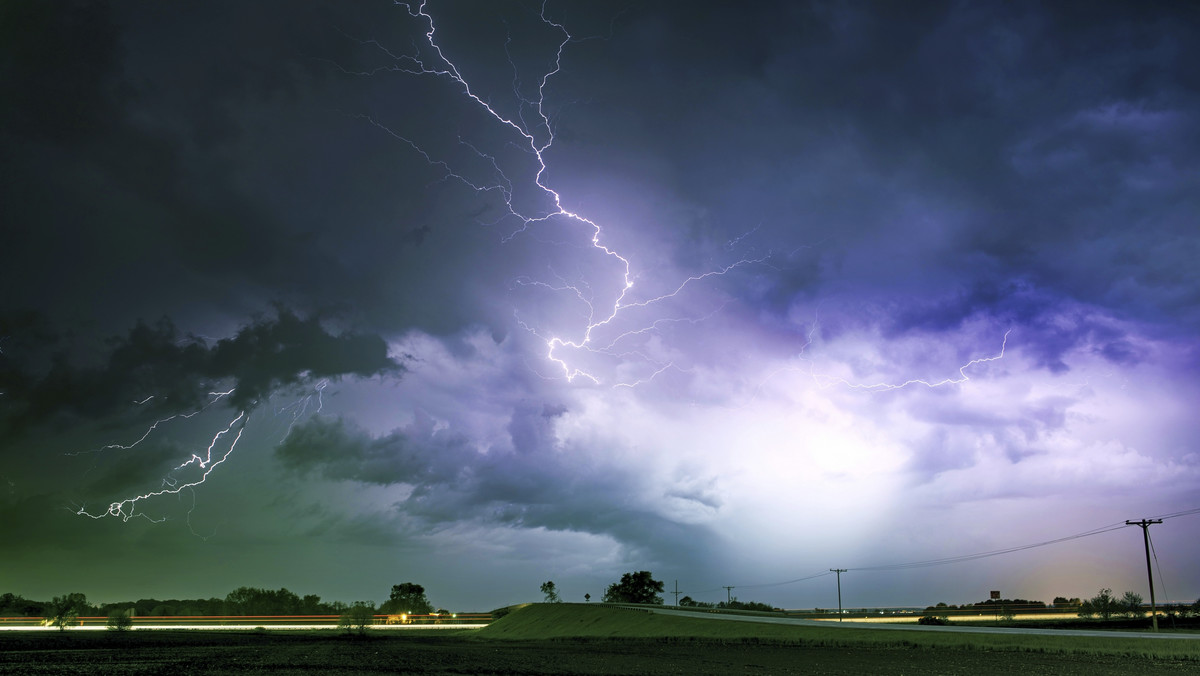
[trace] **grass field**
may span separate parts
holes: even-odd
[[[845,675],[851,674],[926,675],[955,673],[1090,676],[1142,674],[1200,674],[1198,641],[1148,641],[1144,643],[1061,637],[990,636],[786,626],[653,615],[644,611],[597,606],[540,604],[518,608],[485,629],[366,633],[356,637],[331,630],[304,631],[262,630],[258,631],[0,632],[0,674],[80,674],[148,676],[154,674],[352,674],[375,673],[432,674],[558,674],[584,676],[607,674],[804,674]]]
[[[1170,641],[1112,637],[1086,637],[964,633],[858,629],[730,622],[659,615],[642,610],[593,605],[565,604],[535,604],[520,608],[477,633],[480,637],[515,640],[585,638],[696,639],[730,642],[736,641],[769,642],[838,647],[866,646],[972,649],[982,650],[1149,657],[1193,661],[1200,672],[1200,641]]]

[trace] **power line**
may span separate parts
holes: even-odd
[[[970,561],[1042,547],[1110,532],[1126,528],[1131,525],[1137,525],[1136,522],[1118,522],[1071,535],[1040,542],[983,552],[919,561],[849,568],[842,571],[883,571],[930,567]],[[829,570],[798,578],[779,582],[736,585],[740,588],[764,588],[781,586],[814,579],[834,574],[834,568]],[[1150,520],[1159,521],[1200,513],[1200,507],[1155,516]],[[720,591],[727,588],[723,586],[689,593],[698,595]]]
[[[1200,508],[1194,508],[1178,512],[1150,517],[1152,519],[1163,520],[1198,513],[1200,513]]]
[[[1100,534],[1125,528],[1128,524],[1121,523],[1109,525],[1072,535],[1036,543],[983,552],[929,560],[872,566],[857,567],[848,569],[854,571],[881,571],[928,567],[969,561],[1041,547]]]

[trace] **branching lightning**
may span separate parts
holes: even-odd
[[[879,382],[871,384],[849,382],[842,378],[813,373],[811,374],[816,382],[824,388],[838,383],[848,388],[876,392],[897,390],[912,386],[921,386],[932,388],[964,383],[972,379],[967,373],[968,369],[978,364],[996,361],[1003,359],[1011,329],[1004,333],[999,352],[993,356],[972,359],[958,368],[958,377],[948,377],[941,380],[933,381],[922,379],[910,379],[897,383]]]
[[[747,266],[769,266],[774,254],[743,259],[683,278],[663,292],[636,296],[633,257],[609,244],[601,224],[566,207],[562,194],[550,185],[547,155],[557,138],[547,104],[549,83],[562,72],[563,53],[575,39],[563,24],[549,17],[544,2],[537,16],[560,37],[554,42],[552,63],[537,78],[533,97],[522,92],[515,61],[507,55],[514,74],[512,90],[519,104],[515,115],[506,115],[482,96],[440,46],[435,20],[422,3],[396,2],[412,19],[422,23],[424,43],[409,54],[397,53],[374,39],[360,42],[390,58],[390,66],[348,74],[368,76],[384,71],[447,80],[455,85],[465,102],[481,111],[533,161],[529,168],[540,206],[527,208],[517,201],[514,184],[499,158],[460,136],[457,143],[490,167],[490,178],[471,178],[375,117],[361,114],[354,115],[410,148],[441,174],[441,181],[456,181],[478,193],[499,196],[505,207],[498,221],[510,219],[517,225],[500,237],[504,244],[519,236],[534,236],[533,227],[559,219],[581,228],[592,250],[616,270],[610,285],[599,292],[583,279],[570,279],[550,269],[554,282],[520,276],[514,285],[539,288],[570,299],[583,308],[579,325],[566,334],[545,331],[514,313],[517,325],[544,342],[546,359],[567,383],[582,379],[598,385],[633,388],[651,381],[672,368],[683,370],[668,358],[654,357],[631,342],[670,323],[701,323],[722,310],[723,305],[702,316],[662,317],[661,306],[690,288]],[[194,489],[234,453],[250,419],[250,409],[242,409],[208,440],[208,445],[169,470],[159,488],[110,503],[105,510],[95,513],[80,505],[74,513],[94,519],[116,517],[126,522],[135,517],[161,522],[141,510],[141,502]],[[910,379],[903,382],[866,384],[809,372],[821,388],[839,384],[856,389],[878,392],[917,386],[936,387],[969,381],[968,368],[1003,358],[1008,336],[1007,332],[998,355],[974,359],[958,368],[958,377],[935,380]],[[573,361],[570,355],[585,352],[650,365],[632,379],[597,374]],[[304,415],[321,412],[327,380],[321,380],[301,399],[275,410],[276,417],[288,420],[280,441],[284,441]],[[139,437],[123,443],[115,442],[86,453],[135,449],[170,421],[194,417],[232,394],[234,390],[209,393],[210,399],[200,409],[155,420]],[[732,251],[760,228],[761,224],[724,244],[725,251]],[[152,394],[132,404],[144,407],[156,398]],[[637,312],[656,307],[657,318]]]
[[[98,448],[86,451],[68,453],[64,455],[73,456],[89,453],[98,453],[111,450],[129,450],[135,448],[144,441],[163,424],[178,419],[190,419],[202,413],[223,398],[233,394],[234,389],[223,392],[209,392],[210,399],[200,408],[191,412],[172,415],[158,420],[149,425],[142,435],[132,442],[124,444],[114,442]],[[140,401],[135,401],[134,405],[139,406],[144,405],[154,398],[153,394]]]
[[[304,414],[308,412],[310,406],[314,407],[313,414],[318,414],[324,409],[323,392],[330,383],[326,378],[315,383],[313,392],[286,406],[282,407],[276,411],[276,416],[286,414],[292,416],[287,429],[280,440],[281,444],[290,434],[292,430]]]
[[[158,489],[110,503],[105,511],[93,513],[84,505],[75,508],[75,514],[96,519],[116,517],[126,522],[136,517],[156,523],[164,521],[165,517],[156,518],[139,509],[140,502],[168,495],[177,495],[203,484],[214,470],[232,455],[243,435],[250,416],[249,411],[241,410],[211,437],[202,451],[193,453],[166,473]],[[235,389],[223,391],[208,392],[210,398],[200,409],[159,419],[150,424],[140,436],[128,443],[113,443],[88,451],[65,454],[70,456],[108,451],[126,451],[135,449],[153,435],[163,425],[175,420],[192,418],[204,412],[218,402],[234,393]],[[274,415],[288,418],[287,429],[280,441],[285,440],[296,424],[308,413],[317,414],[324,408],[323,394],[329,383],[328,379],[321,379],[313,386],[313,390],[290,404],[278,408]],[[195,494],[192,490],[192,507],[187,511],[188,524],[191,529],[191,515],[195,508]],[[134,405],[143,405],[154,399],[152,395],[140,401],[134,401]]]
[[[88,511],[85,506],[80,506],[75,514],[96,519],[111,517],[117,517],[126,522],[135,517],[140,517],[155,522],[162,522],[163,518],[156,519],[138,510],[138,502],[166,495],[176,495],[203,483],[217,466],[223,463],[234,451],[244,432],[248,415],[242,411],[222,429],[213,436],[203,455],[197,454],[173,468],[163,480],[162,488],[118,501],[110,503],[106,511],[94,514]],[[194,467],[202,471],[198,477],[190,479],[180,479],[175,476],[190,467]],[[231,434],[232,438],[225,447],[223,454],[216,450],[223,437]],[[214,453],[219,453],[219,457],[215,457]]]
[[[374,39],[359,42],[378,50],[391,60],[391,64],[367,71],[346,73],[366,76],[386,71],[450,79],[465,97],[515,138],[513,142],[535,159],[536,167],[532,181],[551,207],[538,214],[526,213],[514,203],[513,184],[496,159],[460,137],[459,143],[490,164],[496,175],[492,182],[480,182],[458,173],[445,161],[435,158],[414,141],[370,116],[358,116],[411,148],[443,174],[443,180],[455,180],[477,192],[500,194],[507,209],[502,218],[514,218],[518,226],[501,239],[505,244],[534,226],[560,217],[590,231],[590,246],[616,265],[621,274],[611,291],[616,298],[599,306],[588,285],[559,278],[558,284],[523,278],[516,280],[517,285],[541,287],[553,292],[571,295],[586,306],[586,321],[573,337],[544,333],[517,317],[518,324],[545,342],[545,356],[570,383],[580,378],[602,385],[606,379],[572,363],[562,354],[570,349],[614,356],[614,346],[623,339],[653,330],[657,323],[625,331],[602,346],[596,344],[595,332],[613,324],[619,316],[631,310],[648,307],[678,296],[690,284],[727,273],[740,266],[764,263],[769,257],[746,259],[688,278],[671,291],[647,299],[633,300],[634,277],[630,258],[604,243],[603,229],[596,221],[566,208],[560,193],[548,184],[546,154],[555,142],[553,124],[546,107],[548,85],[561,71],[564,51],[575,39],[563,24],[548,17],[544,2],[538,15],[543,23],[559,34],[551,66],[537,78],[536,97],[529,99],[520,90],[518,69],[509,53],[508,60],[513,69],[513,91],[520,104],[516,116],[506,116],[481,96],[439,44],[436,23],[423,2],[416,4],[397,2],[413,18],[424,23],[425,53],[398,54]],[[632,382],[610,382],[611,386],[630,386],[650,379],[673,366],[655,363],[652,376]],[[526,110],[532,111],[532,122],[526,117]],[[735,246],[739,240],[730,241],[728,248]]]

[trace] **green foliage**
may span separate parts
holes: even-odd
[[[1132,591],[1126,591],[1121,599],[1118,603],[1120,613],[1125,616],[1131,618],[1140,618],[1144,616],[1145,612],[1142,608],[1143,598],[1138,594]]]
[[[45,619],[55,626],[62,630],[76,621],[80,614],[86,611],[88,607],[85,594],[80,593],[71,593],[64,596],[54,597],[45,609]]]
[[[132,608],[120,609],[114,608],[108,612],[106,626],[108,630],[115,631],[126,631],[132,627]]]
[[[544,601],[547,603],[561,603],[561,599],[558,594],[555,583],[552,581],[547,581],[541,585],[540,589],[544,596]]]
[[[356,632],[361,635],[366,633],[366,628],[373,623],[375,614],[373,605],[367,602],[359,601],[351,605],[343,612],[339,618],[338,628],[350,632]]]
[[[886,631],[829,626],[796,625],[750,622],[721,622],[699,616],[692,618],[597,605],[563,604],[533,604],[515,610],[502,620],[475,631],[473,635],[490,640],[620,639],[624,638],[672,641],[715,640],[726,644],[742,641],[755,645],[771,642],[805,645],[844,646],[884,646],[904,648],[949,649],[1046,653],[1057,660],[1073,654],[1140,656],[1189,660],[1189,666],[1200,661],[1200,642],[1187,640],[1153,641],[1137,638],[944,632],[897,629]],[[1151,671],[1154,665],[1150,663],[1142,672]],[[895,669],[880,669],[892,673]]]
[[[407,582],[393,586],[388,600],[380,608],[381,614],[398,614],[419,615],[432,613],[434,609],[432,605],[426,597],[424,587],[416,583]]]
[[[269,590],[250,587],[239,587],[226,596],[224,604],[225,615],[290,615],[301,614],[303,604],[300,598],[294,593],[284,588],[277,590]]]
[[[933,625],[942,626],[951,624],[950,620],[944,616],[939,616],[925,615],[918,619],[918,624],[923,625]]]
[[[46,604],[41,602],[33,601],[11,593],[6,593],[0,596],[0,617],[45,617],[44,609]]]
[[[606,603],[630,603],[663,605],[663,598],[657,594],[664,592],[664,582],[653,579],[650,571],[640,571],[632,573],[625,573],[619,582],[611,584],[607,589],[602,600]]]
[[[1102,588],[1097,595],[1088,600],[1083,602],[1078,613],[1080,617],[1089,618],[1094,616],[1098,616],[1102,619],[1108,620],[1119,611],[1118,601],[1112,595],[1112,590],[1108,588]]]
[[[743,602],[735,597],[728,602],[718,602],[715,607],[720,609],[741,610],[764,612],[774,612],[775,608],[769,604],[751,601]]]

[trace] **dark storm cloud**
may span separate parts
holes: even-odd
[[[326,77],[355,45],[322,19],[322,3],[239,3],[165,7],[152,3],[77,2],[68,4],[6,2],[0,24],[7,38],[0,42],[5,93],[0,110],[0,171],[5,177],[0,214],[6,224],[0,245],[35,255],[6,259],[0,277],[5,288],[22,290],[3,299],[5,308],[39,308],[82,331],[114,332],[140,316],[169,314],[189,325],[196,317],[243,316],[282,299],[307,309],[337,305],[345,296],[329,282],[353,283],[342,258],[313,232],[330,224],[303,217],[318,211],[298,195],[321,195],[321,185],[294,186],[289,168],[308,163],[298,158],[275,160],[300,138],[321,139],[317,126],[342,117]],[[315,115],[307,111],[317,92],[326,97]],[[293,136],[282,142],[273,127]]]
[[[693,548],[708,541],[703,529],[667,519],[635,497],[646,489],[646,480],[634,470],[561,448],[553,442],[553,421],[565,411],[555,406],[523,406],[513,412],[509,427],[513,448],[494,447],[482,451],[473,439],[440,425],[420,410],[413,424],[376,438],[341,418],[315,418],[293,429],[288,438],[274,450],[276,457],[291,471],[332,479],[412,489],[394,505],[400,514],[421,520],[427,530],[457,521],[608,535],[629,547],[662,555],[671,547]],[[667,495],[717,509],[711,486],[685,486]]]
[[[817,276],[782,274],[763,309],[787,307],[776,298],[789,292],[804,302],[854,283],[849,297],[936,297],[965,279],[993,285],[1017,275],[1029,280],[1050,298],[1084,302],[1169,329],[1182,318],[1194,331],[1200,286],[1189,272],[1195,244],[1168,247],[1200,210],[1200,198],[1186,169],[1200,140],[1200,95],[1196,75],[1196,10],[1165,2],[1131,5],[926,3],[919,6],[802,4],[736,6],[710,3],[691,6],[686,20],[656,5],[639,6],[613,40],[614,62],[567,65],[583,69],[595,118],[565,116],[563,136],[605,170],[603,144],[647,161],[628,170],[705,208],[707,226],[693,235],[712,239],[763,225],[742,246],[764,248],[818,242],[826,263]],[[639,116],[622,113],[628,100],[639,100]],[[606,71],[628,73],[627,79],[608,78]],[[670,165],[653,159],[664,154],[677,160]]]
[[[1019,327],[1021,350],[1036,357],[1038,365],[1056,373],[1068,370],[1063,357],[1072,350],[1083,346],[1115,364],[1136,364],[1141,358],[1140,350],[1131,342],[1128,327],[1120,326],[1094,308],[1089,308],[1018,279],[1001,282],[980,282],[967,291],[930,302],[922,301],[911,302],[897,309],[884,333],[890,337],[916,330],[935,334],[960,329],[967,321],[983,318],[1000,326]]]
[[[327,378],[399,374],[403,365],[388,356],[388,345],[377,335],[346,332],[335,334],[325,328],[318,317],[302,318],[284,308],[274,317],[262,318],[241,328],[233,337],[219,340],[210,346],[197,337],[182,335],[167,318],[153,325],[138,323],[126,336],[112,340],[101,367],[77,367],[64,351],[56,354],[46,374],[30,373],[17,368],[18,361],[10,359],[0,362],[0,384],[6,388],[6,402],[15,402],[7,412],[16,430],[65,414],[96,420],[128,411],[131,403],[154,397],[147,406],[137,411],[144,417],[177,413],[197,408],[210,399],[212,389],[232,385],[229,403],[239,409],[251,408],[277,388]]]
[[[161,549],[87,569],[180,583],[175,566],[203,548],[223,592],[251,576],[307,567],[319,585],[330,577],[318,533],[364,548],[468,531],[455,546],[486,561],[487,542],[621,543],[692,570],[716,568],[734,550],[754,569],[791,567],[811,550],[892,546],[846,539],[860,522],[920,523],[926,502],[948,519],[991,495],[1039,494],[1056,517],[1071,518],[1094,483],[1106,487],[1104,501],[1176,500],[1176,486],[1195,479],[1195,426],[1182,404],[1194,395],[1200,309],[1195,148],[1200,147],[1200,9],[1185,3],[570,2],[551,0],[543,8],[576,36],[562,51],[561,71],[543,81],[562,35],[539,19],[542,3],[429,2],[441,43],[480,97],[514,119],[536,123],[543,111],[556,138],[540,170],[521,135],[490,117],[449,78],[400,72],[395,55],[430,55],[424,21],[392,2],[0,2],[0,524],[22,569],[0,578],[33,581],[68,542],[100,543],[113,532]],[[148,515],[238,525],[202,542],[185,529],[75,515],[80,495],[99,505],[154,486],[228,424],[227,405],[250,406],[260,403],[237,450],[204,487],[142,503]],[[563,206],[600,224],[599,241],[628,259],[633,282],[620,319],[594,330],[592,347],[554,353],[598,374],[568,383],[546,353],[550,336],[578,340],[624,289],[619,261],[594,247],[591,228],[558,216],[520,233],[501,196],[537,215],[552,207],[533,179],[560,192]],[[414,354],[402,383],[350,383],[271,414],[262,401],[328,378],[398,373],[386,345]],[[995,352],[1010,328],[1007,356],[969,368],[970,383],[866,393],[849,381],[955,378],[958,365]],[[236,389],[211,416],[165,423],[134,450],[99,444],[138,439],[151,421],[200,407],[218,387]],[[843,520],[780,536],[779,513],[814,513],[850,494]],[[404,566],[450,555],[398,547],[398,561],[370,554],[360,591]],[[1019,507],[959,521],[963,532],[1018,536]],[[288,559],[228,564],[239,543],[288,541]],[[766,260],[690,283],[675,300],[637,305],[741,258]],[[614,558],[583,564],[592,574],[620,564]],[[545,81],[545,108],[528,102]],[[297,314],[255,315],[276,304]]]

